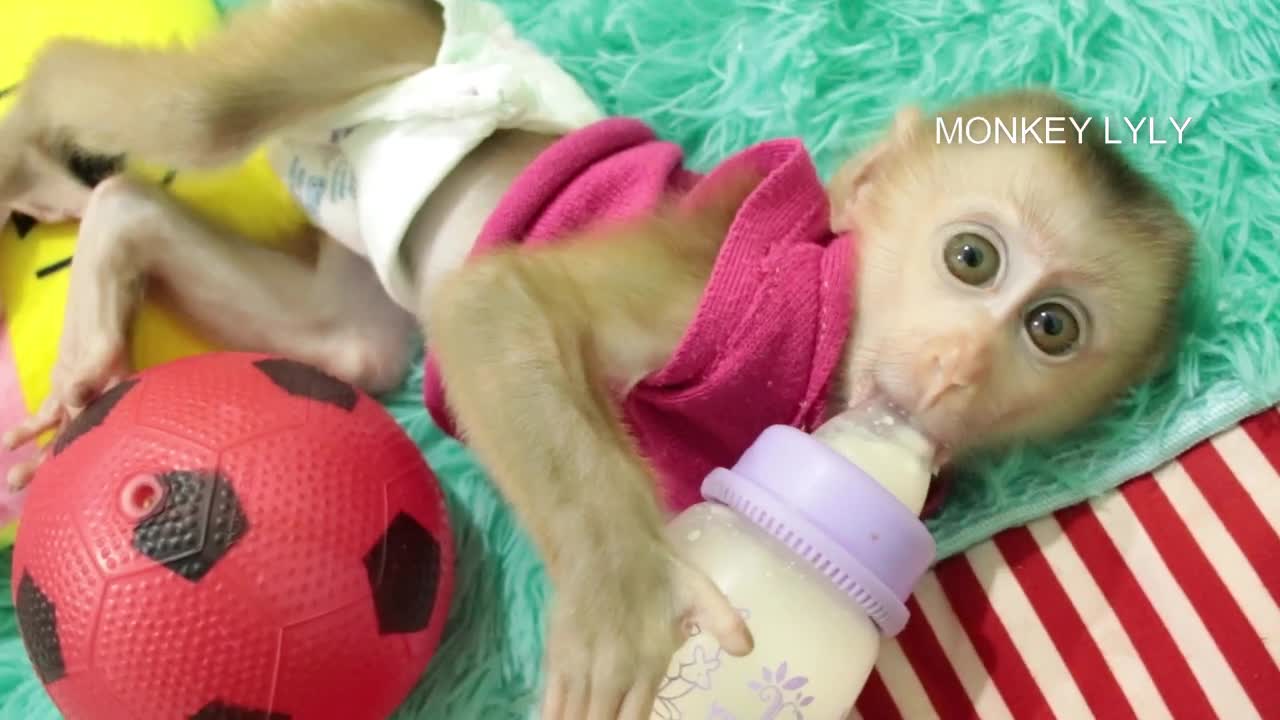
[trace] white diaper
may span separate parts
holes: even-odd
[[[436,64],[420,73],[361,96],[316,123],[289,132],[272,144],[272,163],[315,225],[369,260],[390,296],[402,306],[414,309],[413,283],[401,254],[402,241],[413,218],[428,197],[464,157],[498,129],[516,129],[560,135],[602,119],[601,112],[575,80],[531,44],[518,38],[502,10],[483,0],[423,0],[438,2],[443,8],[445,32]]]

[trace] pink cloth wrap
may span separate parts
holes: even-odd
[[[700,501],[701,480],[716,466],[730,466],[767,426],[783,423],[810,431],[825,418],[825,404],[850,328],[854,255],[851,237],[830,232],[827,196],[809,155],[799,140],[785,139],[764,142],[736,154],[704,176],[685,170],[680,147],[660,140],[644,123],[613,117],[567,136],[539,156],[519,177],[481,231],[473,255],[514,240],[532,246],[548,243],[596,223],[632,218],[647,212],[672,193],[693,204],[722,177],[748,166],[765,178],[745,200],[733,221],[691,325],[668,363],[619,398],[621,412],[639,447],[657,473],[667,508],[676,512]],[[434,355],[427,354],[424,399],[433,418],[447,432],[456,436]]]

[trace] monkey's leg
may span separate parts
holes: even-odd
[[[0,125],[0,208],[17,207],[48,219],[81,214],[85,194],[67,191],[69,176],[63,168],[68,147],[103,155],[128,154],[179,169],[227,165],[240,159],[271,134],[336,107],[366,91],[431,66],[438,52],[444,26],[435,3],[373,2],[366,0],[313,0],[275,8],[268,5],[243,11],[217,32],[189,47],[146,48],[112,46],[82,39],[56,38],[41,50],[17,91],[16,103]]]
[[[204,221],[159,189],[118,175],[100,184],[92,194],[81,229],[72,272],[63,330],[50,395],[34,416],[5,435],[4,443],[11,448],[31,441],[45,431],[62,426],[92,399],[128,373],[126,349],[128,325],[145,282],[155,283],[210,338],[231,349],[275,353],[306,362],[375,393],[389,389],[401,379],[414,353],[415,320],[386,296],[368,264],[339,244],[325,240],[315,264],[253,243]],[[13,471],[10,484],[25,484],[40,459]]]

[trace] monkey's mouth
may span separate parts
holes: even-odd
[[[945,434],[938,432],[940,427],[950,427],[950,424],[937,422],[935,413],[929,411],[921,412],[917,410],[918,403],[914,402],[914,394],[895,392],[879,381],[870,379],[864,384],[860,384],[855,393],[851,394],[845,407],[841,412],[850,412],[866,415],[871,414],[891,416],[910,428],[932,447],[934,471],[952,456],[952,443]]]
[[[913,375],[906,371],[906,365],[881,360],[873,353],[861,357],[855,368],[844,399],[843,407],[836,411],[864,409],[877,404],[895,408],[904,420],[936,448],[935,465],[941,465],[957,452],[966,423],[954,400],[955,393],[942,393],[926,406],[925,393]]]

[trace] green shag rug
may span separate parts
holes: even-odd
[[[1075,0],[1063,3],[955,0],[499,0],[525,35],[561,61],[610,113],[641,117],[687,149],[692,165],[704,168],[755,140],[795,134],[809,142],[824,173],[886,123],[904,101],[932,105],[976,92],[1031,83],[1055,86],[1093,115],[1123,128],[1123,117],[1192,118],[1182,145],[1124,145],[1122,150],[1167,186],[1202,234],[1196,279],[1183,314],[1187,333],[1175,370],[1131,395],[1112,416],[1071,438],[1046,446],[1027,447],[976,463],[972,479],[954,489],[944,512],[930,522],[944,557],[1004,529],[1102,492],[1165,461],[1204,437],[1280,400],[1280,43],[1280,4],[1274,0]],[[420,444],[446,487],[458,532],[460,586],[446,643],[402,716],[434,720],[525,718],[536,695],[541,644],[540,617],[546,590],[540,563],[488,480],[461,448],[434,429],[421,406],[417,374],[386,403]],[[0,620],[0,719],[39,720],[57,716],[32,674],[13,626],[5,553]]]

